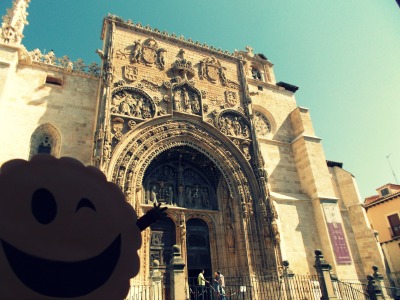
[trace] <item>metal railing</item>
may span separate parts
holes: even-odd
[[[303,300],[318,300],[322,297],[317,275],[296,275],[288,277],[269,275],[267,276],[247,277],[225,277],[225,298],[231,300],[238,300],[253,299],[253,296],[258,295],[258,299],[294,300],[300,299]],[[191,300],[211,300],[224,299],[218,290],[217,286],[212,284],[211,278],[205,278],[209,282],[203,287],[197,285],[197,278],[189,278],[189,285],[191,296]]]
[[[367,281],[353,280],[336,280],[332,281],[335,292],[335,293],[338,299],[342,299],[344,300],[348,299],[357,300],[366,300],[370,299],[368,294],[367,291]]]

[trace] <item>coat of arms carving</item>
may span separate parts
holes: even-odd
[[[123,67],[123,72],[124,78],[130,81],[134,81],[137,80],[138,76],[138,68],[134,66],[127,65]]]
[[[201,79],[206,78],[210,80],[210,81],[214,83],[215,83],[219,77],[224,85],[226,80],[224,70],[225,69],[217,59],[213,56],[200,60],[199,64],[200,68],[199,72],[199,76]]]
[[[124,72],[123,72],[125,79],[130,80],[128,81],[133,81],[137,80],[138,76],[138,69],[137,67],[126,65],[128,66],[124,66]]]
[[[158,52],[157,54],[158,49],[158,45],[154,38],[149,38],[143,42],[142,49],[142,57],[145,62],[145,64],[150,65],[156,63],[158,56]]]
[[[225,91],[226,103],[229,107],[232,107],[236,105],[238,101],[237,94],[236,92],[230,91]]]

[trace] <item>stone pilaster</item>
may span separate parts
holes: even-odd
[[[181,248],[177,245],[172,246],[172,257],[168,266],[170,275],[171,276],[170,281],[170,291],[171,299],[180,299],[184,300],[189,299],[187,283],[185,272],[185,263],[182,257],[181,252]]]

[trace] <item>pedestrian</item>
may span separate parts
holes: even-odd
[[[213,294],[215,299],[219,299],[219,276],[217,272],[215,272],[213,278],[213,284],[212,289],[213,291],[212,296]]]
[[[225,293],[225,282],[224,275],[222,275],[220,271],[217,271],[218,279],[218,293],[219,293],[221,297],[220,299],[222,300],[226,300]]]
[[[196,299],[205,299],[205,284],[210,282],[205,279],[204,274],[205,270],[203,269],[202,269],[198,276],[197,281],[198,289],[198,298]]]

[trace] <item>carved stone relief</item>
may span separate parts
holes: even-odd
[[[124,49],[120,49],[116,50],[116,58],[120,60],[129,60],[129,64],[143,63],[147,66],[157,65],[160,69],[164,69],[166,64],[165,53],[167,50],[163,48],[159,48],[157,41],[153,38],[148,38],[142,43],[141,39],[134,41],[133,45],[128,46]]]
[[[263,137],[267,136],[271,131],[271,126],[269,121],[263,114],[259,112],[255,112],[254,125],[258,136]]]
[[[111,113],[137,119],[145,119],[154,118],[156,111],[156,107],[153,100],[151,99],[149,95],[138,89],[129,87],[124,87],[122,88],[118,88],[113,91],[111,103]]]
[[[134,66],[129,65],[125,65],[124,67],[123,65],[123,75],[125,79],[131,82],[137,80],[138,76],[138,68]]]
[[[184,112],[197,115],[201,115],[201,97],[199,92],[188,84],[181,86],[177,86],[172,89],[172,93],[173,105],[174,110],[180,112]]]
[[[234,111],[228,110],[229,111],[224,111],[218,115],[216,119],[217,125],[220,131],[226,135],[239,138],[249,139],[250,137],[249,124],[246,118],[238,113]]]
[[[212,162],[203,154],[189,147],[176,147],[160,154],[157,158],[148,168],[144,182],[145,195],[144,199],[144,203],[157,203],[161,202],[170,205],[194,209],[216,209],[217,207],[215,191],[219,181],[220,173],[215,168]]]
[[[236,92],[230,91],[225,91],[225,103],[226,103],[228,107],[232,107],[238,104],[238,96]]]
[[[227,79],[225,73],[226,68],[222,66],[220,62],[213,56],[211,56],[200,61],[198,65],[199,65],[199,78],[202,79],[207,79],[215,84],[218,79],[220,79],[222,84],[224,85],[227,83]]]
[[[179,79],[177,78],[179,84],[179,80],[186,81],[188,81],[193,78],[195,74],[195,70],[193,69],[192,62],[188,61],[185,56],[185,52],[182,48],[179,53],[179,54],[181,58],[179,58],[173,63],[172,68],[173,71],[179,74],[180,78]]]
[[[142,57],[146,65],[150,65],[149,66],[153,64],[157,61],[158,57],[158,45],[154,38],[149,38],[145,40],[142,46]]]

